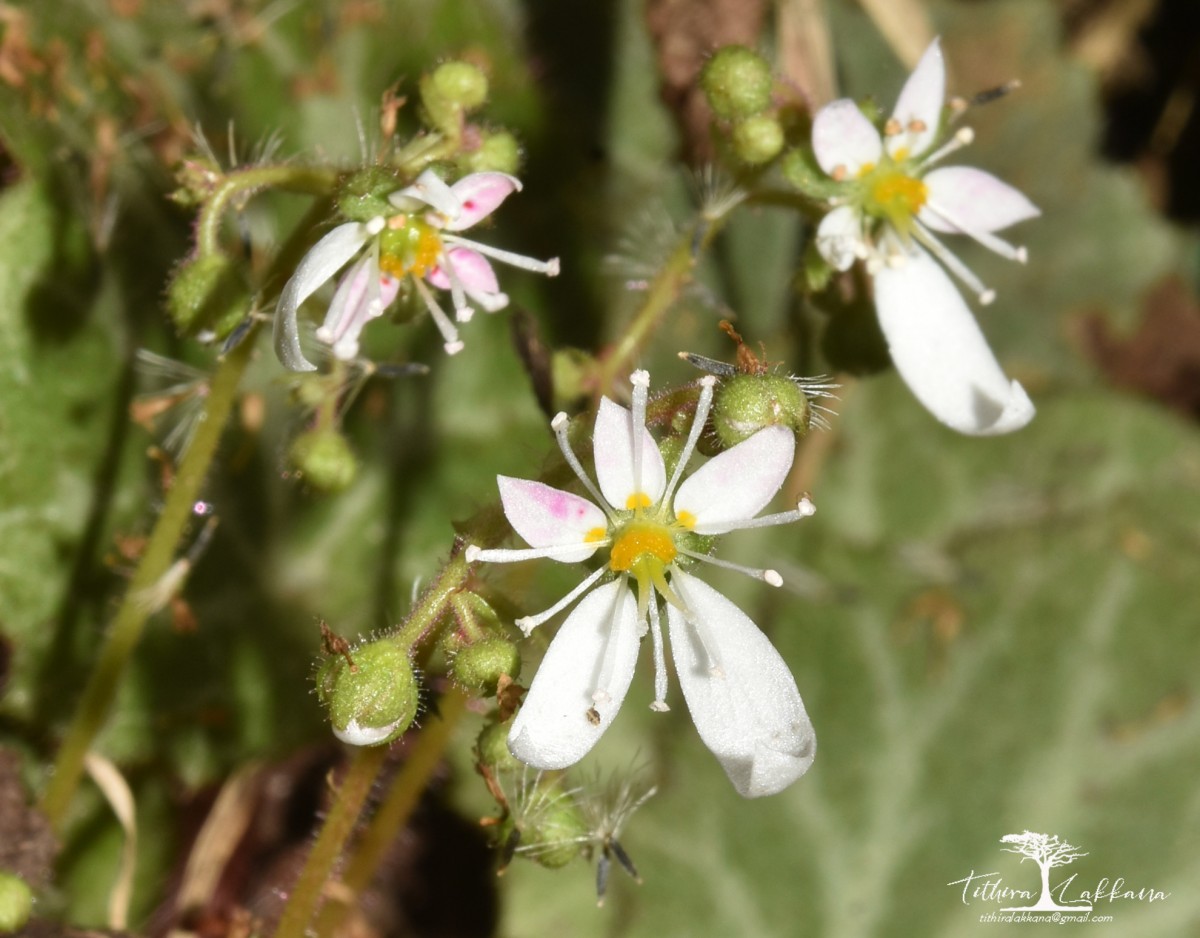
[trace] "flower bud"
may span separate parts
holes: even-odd
[[[502,637],[494,636],[463,646],[455,655],[451,663],[451,673],[454,679],[465,688],[488,696],[495,695],[501,674],[515,678],[519,674],[521,666],[520,653],[514,643]]]
[[[422,102],[432,124],[436,127],[455,134],[459,132],[463,115],[479,107],[486,101],[488,94],[488,80],[480,69],[468,62],[452,61],[438,66],[433,72],[424,76],[420,83]]]
[[[461,167],[464,173],[485,172],[498,172],[514,175],[519,170],[522,158],[520,147],[515,137],[506,131],[485,132],[481,143],[477,148],[464,155],[461,161]]]
[[[807,397],[798,385],[786,376],[741,374],[724,381],[718,389],[712,412],[712,421],[715,430],[724,447],[732,447],[767,426],[782,425],[791,429],[799,436],[805,435],[809,428],[811,409]]]
[[[400,179],[393,169],[383,166],[371,166],[351,174],[341,183],[336,196],[336,205],[341,215],[352,221],[367,222],[379,216],[389,216],[395,213],[395,209],[388,201],[388,196],[402,187]]]
[[[507,737],[511,724],[488,720],[476,740],[476,754],[479,764],[497,771],[520,771],[524,765],[512,755],[507,744]]]
[[[32,914],[33,902],[33,893],[27,883],[20,877],[11,873],[0,871],[0,934],[9,934],[23,928]]]
[[[701,86],[713,111],[722,118],[733,120],[750,117],[769,107],[773,82],[770,67],[761,56],[745,47],[733,45],[719,49],[703,68],[700,79]]]
[[[316,678],[317,695],[328,710],[334,735],[345,743],[358,746],[380,745],[398,738],[412,723],[418,708],[418,683],[407,650],[387,638],[362,645],[345,656],[331,656],[319,668]]]
[[[357,461],[347,440],[335,429],[314,429],[301,434],[292,443],[288,452],[288,462],[313,489],[325,493],[335,493],[346,489],[353,481],[357,473]]]
[[[781,152],[784,142],[783,128],[776,118],[769,114],[759,114],[739,122],[733,129],[732,138],[733,149],[738,158],[746,164],[757,165],[768,162],[773,159]]]
[[[212,330],[219,338],[223,338],[244,319],[249,308],[249,295],[232,261],[220,253],[196,256],[182,264],[176,270],[167,291],[166,304],[169,315],[181,333],[193,336],[204,330]]]
[[[540,776],[535,782],[522,790],[518,803],[512,805],[512,813],[500,831],[502,838],[510,839],[514,828],[520,833],[515,853],[550,869],[561,868],[579,855],[589,830],[586,820],[573,798],[561,788],[556,780],[546,780]]]

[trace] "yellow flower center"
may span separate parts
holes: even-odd
[[[623,529],[613,542],[609,565],[613,571],[629,571],[643,559],[659,561],[655,566],[659,569],[673,561],[678,553],[668,527],[654,522],[632,522]]]
[[[890,218],[915,215],[927,201],[928,191],[926,184],[921,180],[895,171],[882,174],[870,184],[869,198],[876,212]]]
[[[380,269],[396,279],[410,273],[416,277],[423,277],[435,266],[442,251],[442,243],[435,229],[423,221],[404,215],[391,217],[380,236]]]

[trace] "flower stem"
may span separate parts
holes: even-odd
[[[255,344],[247,340],[231,352],[215,372],[196,432],[179,467],[164,506],[83,693],[77,712],[59,751],[51,777],[42,800],[42,808],[54,827],[60,828],[82,773],[84,758],[108,716],[126,663],[139,641],[148,618],[155,609],[145,598],[145,591],[153,587],[172,565],[178,544],[193,515],[193,509],[228,416],[236,400],[239,383]]]
[[[196,431],[180,464],[162,510],[84,690],[82,698],[60,748],[40,806],[54,827],[60,830],[82,774],[84,758],[111,710],[125,666],[142,635],[147,618],[155,611],[144,592],[157,584],[173,564],[179,541],[184,534],[228,418],[234,406],[241,377],[253,355],[255,328],[230,352],[215,371]],[[328,200],[319,200],[305,215],[279,253],[262,281],[268,290],[295,262],[306,245],[310,230],[329,210]]]
[[[203,205],[197,223],[196,240],[199,254],[205,256],[218,254],[221,250],[219,236],[225,213],[236,200],[247,198],[258,190],[269,187],[316,195],[329,195],[337,180],[337,174],[331,169],[287,165],[254,167],[229,173]]]
[[[301,872],[275,932],[275,938],[304,938],[335,864],[341,855],[344,844],[354,828],[366,799],[388,754],[388,746],[357,748],[322,827]]]
[[[318,935],[333,935],[347,909],[370,884],[382,860],[405,826],[443,755],[461,718],[466,711],[467,695],[453,688],[438,699],[438,717],[427,722],[417,737],[400,771],[391,784],[390,791],[366,829],[359,844],[347,863],[336,902],[330,901],[320,913],[316,930]]]

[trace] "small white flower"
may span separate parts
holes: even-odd
[[[495,172],[472,173],[450,186],[428,169],[413,184],[392,194],[388,199],[398,212],[388,217],[378,216],[366,222],[350,222],[332,229],[305,255],[279,297],[274,320],[275,350],[282,364],[294,371],[316,371],[300,347],[297,312],[303,302],[357,255],[362,254],[341,280],[316,338],[331,347],[335,356],[346,361],[357,356],[360,333],[367,322],[381,315],[397,296],[401,278],[408,275],[442,335],[446,352],[453,355],[463,348],[456,327],[437,302],[428,286],[450,291],[457,321],[466,323],[475,312],[468,300],[488,312],[497,312],[509,303],[487,258],[554,277],[559,272],[559,260],[540,261],[468,240],[457,235],[490,215],[521,184],[515,177]]]
[[[696,550],[698,537],[795,521],[814,512],[807,497],[792,511],[756,518],[779,489],[792,465],[795,443],[790,429],[767,427],[708,462],[680,484],[711,407],[715,377],[704,377],[695,418],[680,460],[668,481],[664,461],[645,424],[649,377],[643,370],[633,374],[633,412],[603,397],[593,433],[598,487],[589,479],[567,441],[567,416],[561,413],[552,421],[562,452],[596,502],[537,482],[498,477],[505,515],[531,550],[467,550],[467,561],[508,562],[544,556],[563,562],[581,562],[607,548],[609,560],[550,609],[516,622],[527,633],[583,596],[552,641],[509,733],[509,748],[518,759],[539,769],[561,769],[576,763],[588,753],[613,720],[631,682],[641,639],[650,634],[655,665],[655,710],[666,710],[667,678],[658,596],[664,599],[676,673],[698,732],[743,797],[756,797],[781,791],[809,769],[815,753],[815,736],[793,678],[780,655],[742,609],[680,566],[692,559],[735,569],[777,586],[783,582],[776,571],[750,569],[711,558]]]
[[[841,99],[822,108],[814,118],[812,137],[814,154],[823,171],[842,185],[833,210],[820,223],[816,237],[817,248],[834,269],[845,270],[857,259],[863,259],[874,279],[877,312],[895,367],[918,399],[940,421],[965,434],[988,435],[1010,432],[1027,424],[1036,411],[1023,388],[1003,373],[969,309],[942,267],[954,274],[987,305],[995,296],[940,240],[939,234],[965,234],[1001,256],[1024,263],[1026,251],[999,238],[995,232],[1041,213],[1021,192],[985,172],[969,167],[930,168],[974,138],[969,128],[961,128],[940,148],[946,70],[938,41],[934,40],[910,76],[881,135],[853,101]]]

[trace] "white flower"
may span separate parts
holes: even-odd
[[[874,278],[876,310],[896,368],[921,403],[942,422],[964,434],[987,435],[1011,432],[1031,421],[1035,410],[1022,386],[1004,375],[969,309],[941,266],[959,278],[987,305],[995,296],[940,240],[938,234],[964,234],[1002,256],[1024,263],[1026,251],[999,238],[995,232],[1041,213],[1023,194],[990,174],[970,167],[930,168],[947,155],[972,141],[970,129],[960,128],[941,148],[945,71],[940,45],[934,40],[907,81],[882,135],[851,99],[841,99],[822,108],[813,119],[813,152],[821,168],[842,186],[833,210],[818,225],[816,248],[835,269],[845,270],[857,259],[864,259]]]
[[[540,261],[468,240],[456,234],[487,218],[521,184],[515,177],[495,172],[474,173],[449,186],[431,170],[424,171],[413,184],[392,194],[388,199],[398,212],[388,217],[378,216],[366,222],[348,222],[332,229],[305,255],[279,297],[274,320],[275,348],[280,361],[293,371],[312,371],[317,367],[306,359],[300,346],[297,313],[301,304],[361,251],[361,256],[341,279],[317,337],[343,361],[356,357],[360,332],[368,321],[381,315],[396,297],[402,277],[408,275],[442,335],[446,352],[453,355],[464,347],[452,322],[441,308],[427,285],[450,291],[458,322],[468,322],[474,311],[468,299],[489,313],[505,308],[509,298],[499,290],[497,278],[485,255],[514,266],[555,277],[559,270],[559,260]]]
[[[815,736],[793,678],[780,655],[745,613],[714,589],[681,568],[692,559],[738,570],[777,586],[783,582],[774,570],[754,570],[710,558],[699,550],[703,536],[794,521],[814,512],[807,497],[792,512],[756,517],[780,488],[792,464],[795,444],[791,430],[769,426],[711,460],[679,484],[711,409],[715,377],[704,377],[694,422],[679,462],[668,481],[663,457],[644,424],[649,378],[643,370],[633,375],[633,413],[603,397],[595,425],[594,450],[598,488],[588,477],[567,442],[567,415],[559,414],[552,423],[563,453],[596,502],[537,482],[498,477],[505,515],[530,550],[467,550],[467,561],[512,562],[539,556],[579,563],[607,548],[609,560],[550,609],[516,622],[526,634],[585,594],[552,641],[509,733],[509,748],[518,759],[539,769],[563,769],[586,756],[613,720],[631,682],[641,640],[649,631],[655,664],[655,710],[666,710],[667,678],[658,596],[664,599],[676,673],[699,734],[743,796],[756,797],[781,791],[809,769],[815,753]]]

